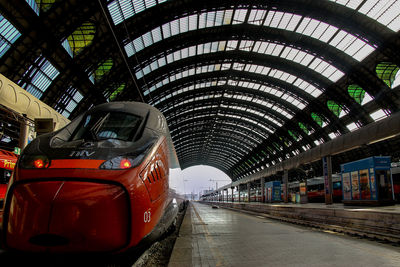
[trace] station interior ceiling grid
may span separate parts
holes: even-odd
[[[70,119],[98,104],[113,101],[143,101],[160,109],[166,117],[182,168],[203,164],[215,167],[225,172],[235,181],[301,153],[322,143],[398,112],[400,105],[400,1],[392,0],[295,0],[231,1],[197,0],[94,0],[86,1],[64,0],[0,0],[0,72],[26,90]],[[339,159],[334,158],[334,165],[370,155],[387,154],[400,158],[400,142],[398,137],[375,145],[361,148],[341,154]],[[11,148],[18,144],[17,125],[11,122],[9,113],[1,117],[1,148]],[[313,170],[319,172],[321,163],[314,163],[295,171],[294,176]]]

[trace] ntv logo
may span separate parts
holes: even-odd
[[[83,151],[72,151],[69,155],[69,157],[89,157],[95,153],[94,151],[90,152],[86,150],[81,150]]]

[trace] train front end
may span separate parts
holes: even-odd
[[[16,168],[7,193],[2,228],[2,244],[5,248],[33,252],[115,252],[122,251],[137,244],[150,232],[161,215],[165,199],[161,191],[156,207],[140,175],[154,159],[167,166],[168,159],[161,153],[165,138],[161,132],[153,129],[160,128],[158,118],[151,118],[151,106],[139,103],[134,104],[121,102],[100,105],[80,116],[64,128],[56,132],[39,136],[24,149]],[[153,221],[145,221],[142,216],[151,211]]]

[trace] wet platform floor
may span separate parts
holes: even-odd
[[[384,244],[378,242],[355,238],[341,234],[321,231],[268,219],[262,216],[243,213],[220,208],[216,210],[209,205],[192,202],[188,209],[184,220],[170,260],[169,266],[173,267],[180,266],[400,266],[400,247]]]

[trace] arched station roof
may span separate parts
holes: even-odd
[[[166,117],[182,168],[202,164],[217,167],[236,180],[271,166],[327,141],[399,111],[400,103],[399,71],[400,61],[400,2],[393,0],[300,0],[226,1],[202,0],[96,0],[84,1],[62,0],[0,0],[0,72],[7,77],[70,119],[94,105],[109,101],[129,100],[146,102],[160,109]],[[2,136],[2,147],[12,142],[13,136],[6,139]]]

